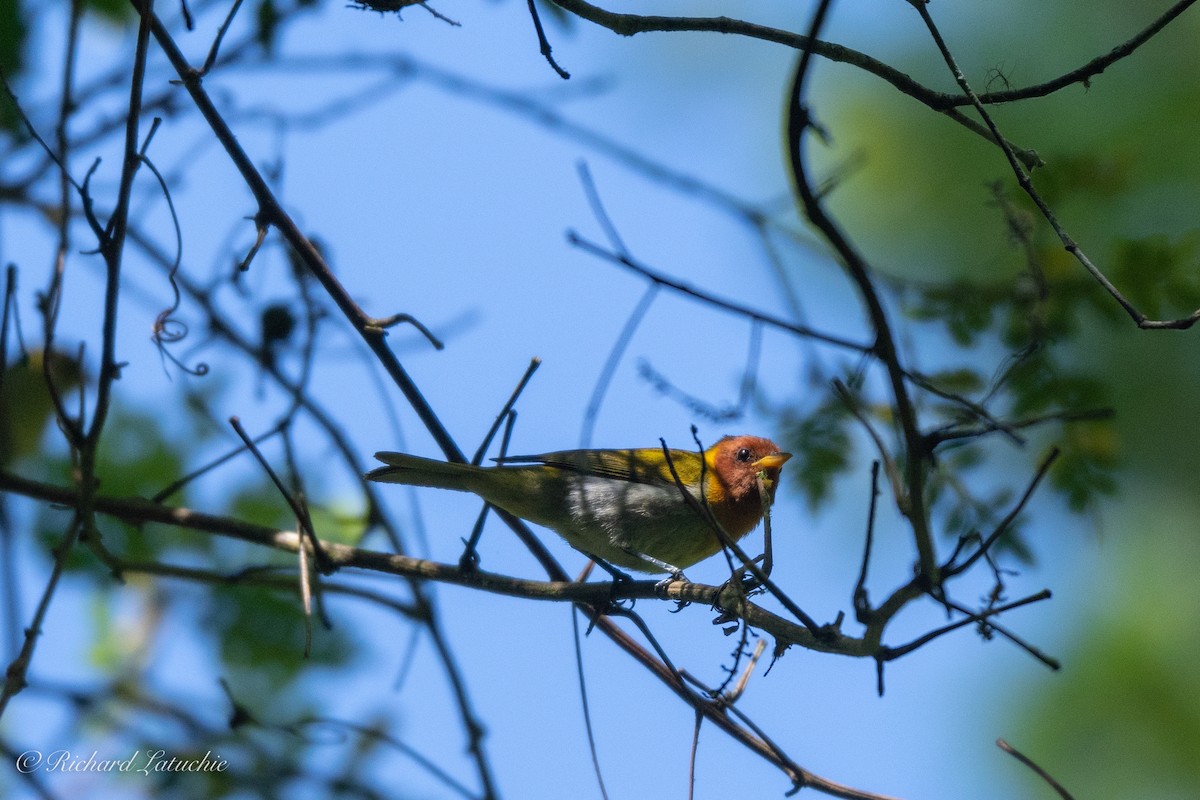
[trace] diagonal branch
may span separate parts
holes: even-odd
[[[631,581],[617,584],[527,580],[435,562],[326,541],[321,543],[333,565],[450,583],[535,600],[578,603],[588,608],[603,608],[613,599],[655,598],[658,589],[655,581]],[[666,665],[603,615],[596,624],[704,717],[765,760],[783,770],[796,785],[809,787],[833,796],[861,800],[886,800],[885,796],[850,788],[826,779],[799,766],[770,741],[731,718],[724,703],[691,691]],[[216,534],[292,553],[304,546],[304,536],[294,531],[284,531],[232,518],[154,503],[140,498],[118,498],[99,496],[95,498],[96,511],[134,524],[157,523]],[[871,656],[864,641],[838,633],[825,637],[814,636],[808,629],[748,602],[736,589],[675,582],[665,589],[667,598],[706,606],[718,603],[742,616],[748,623],[773,633],[781,642],[844,655]],[[76,489],[45,484],[0,471],[0,490],[68,507],[78,507],[81,497]],[[418,605],[416,615],[424,613]]]
[[[953,77],[993,135],[994,140],[1001,149],[1020,186],[1033,202],[1059,238],[1065,250],[1071,254],[1109,295],[1118,303],[1140,329],[1162,330],[1167,329],[1180,330],[1190,328],[1200,320],[1200,307],[1182,318],[1159,320],[1149,318],[1122,294],[1102,270],[1096,266],[1060,222],[1048,203],[1034,187],[1028,170],[1008,143],[1002,137],[997,126],[978,95],[974,93],[943,38],[928,9],[925,0],[907,0],[920,15]]]

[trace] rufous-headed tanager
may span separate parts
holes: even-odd
[[[387,464],[368,473],[369,480],[470,492],[516,516],[554,530],[576,549],[614,565],[645,572],[678,572],[720,551],[722,542],[701,509],[705,504],[725,532],[736,542],[750,532],[762,518],[764,507],[758,473],[771,503],[781,467],[791,457],[770,440],[753,436],[726,436],[701,454],[693,451],[670,450],[670,464],[662,448],[561,451],[532,456],[505,457],[495,468],[437,461],[395,452],[378,452],[375,457]],[[680,483],[697,502],[687,503],[680,490]]]

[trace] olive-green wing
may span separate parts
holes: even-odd
[[[638,449],[602,449],[560,451],[530,456],[510,456],[496,460],[502,465],[526,463],[537,463],[582,474],[655,485],[674,485],[675,481],[671,471],[671,466],[684,484],[694,484],[699,481],[700,465],[700,456],[694,452],[679,450],[670,450],[671,465],[670,467],[662,450],[657,448]]]

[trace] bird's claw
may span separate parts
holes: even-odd
[[[466,574],[471,574],[478,571],[481,560],[477,550],[472,546],[468,546],[463,552],[458,562],[458,567],[460,571]]]
[[[663,599],[667,599],[667,590],[671,584],[677,581],[684,583],[691,583],[681,570],[675,569],[670,572],[668,576],[655,584],[655,592],[657,596]]]
[[[756,575],[750,572],[747,567],[743,567],[734,573],[722,588],[731,586],[736,582],[740,583],[742,594],[749,595],[763,588],[764,582]],[[752,559],[752,563],[764,563],[763,573],[765,577],[769,577],[770,569],[763,554]]]

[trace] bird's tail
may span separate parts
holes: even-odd
[[[479,473],[483,471],[480,467],[467,464],[434,460],[397,452],[376,452],[375,457],[386,464],[367,473],[367,480],[463,491],[475,491],[478,483]]]

